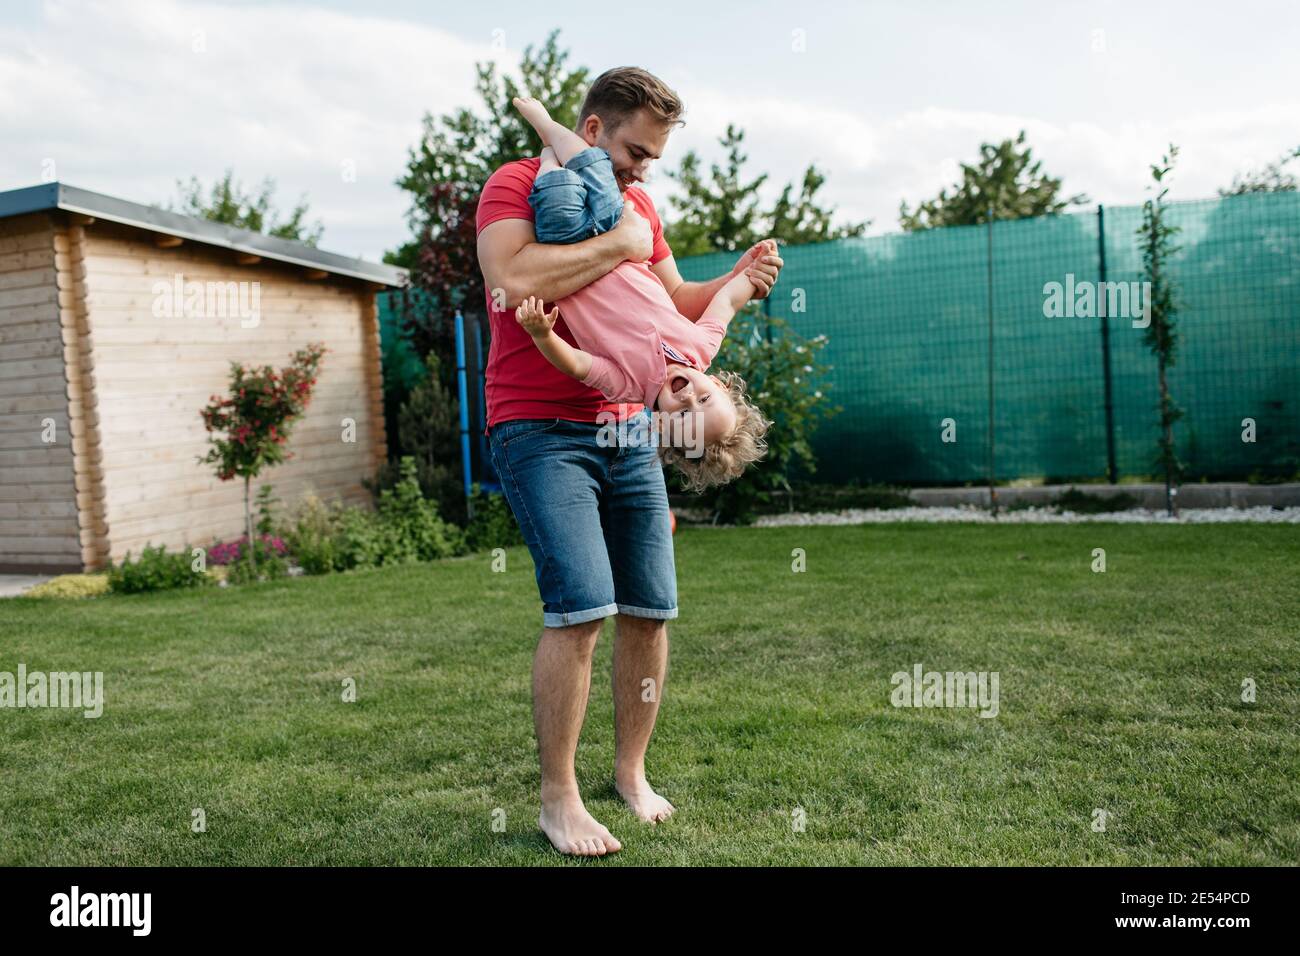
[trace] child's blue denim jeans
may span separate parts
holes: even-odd
[[[562,168],[552,170],[536,178],[528,199],[535,213],[534,229],[537,242],[555,244],[572,244],[608,231],[616,225],[622,216],[623,201],[608,152],[598,147],[589,147],[570,159]]]

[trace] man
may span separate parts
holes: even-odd
[[[647,261],[683,315],[696,321],[717,290],[741,270],[753,277],[760,298],[770,293],[783,262],[756,243],[728,273],[706,283],[686,282],[680,276],[651,199],[638,187],[681,120],[682,102],[661,80],[638,68],[617,68],[600,75],[588,91],[575,131],[589,144],[609,151],[626,206],[621,222],[611,231],[570,245],[541,245],[535,239],[528,196],[540,161],[536,158],[507,163],[493,173],[482,190],[477,213],[477,253],[484,277],[492,345],[486,375],[488,426],[493,463],[536,565],[544,626],[533,663],[534,716],[541,770],[541,829],[560,853],[598,856],[621,849],[621,843],[585,810],[573,763],[590,688],[592,654],[605,617],[616,616],[613,673],[616,735],[615,786],[637,817],[655,824],[675,811],[647,782],[644,759],[662,695],[668,655],[667,621],[677,616],[675,567],[665,484],[656,449],[646,442],[606,448],[598,441],[598,416],[645,417],[643,406],[619,406],[552,367],[515,321],[514,310],[529,294],[554,303],[604,275],[624,260]],[[572,344],[561,312],[555,331]]]

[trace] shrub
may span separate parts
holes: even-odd
[[[22,593],[24,597],[49,598],[70,598],[75,599],[93,597],[106,593],[109,589],[108,575],[101,573],[90,574],[72,574],[60,575],[33,587]]]
[[[773,424],[766,434],[767,455],[738,479],[703,494],[699,503],[711,509],[716,520],[740,524],[749,523],[759,512],[772,509],[775,501],[788,502],[795,473],[815,473],[815,457],[809,440],[819,423],[839,411],[824,394],[822,382],[830,368],[818,358],[828,339],[822,335],[808,340],[794,332],[779,318],[759,315],[751,306],[737,314],[717,356],[716,367],[739,373],[747,383],[750,399]]]
[[[288,563],[284,556],[288,552],[282,540],[265,535],[258,539],[251,550],[247,546],[247,539],[242,537],[238,543],[240,547],[236,559],[228,563],[225,580],[232,584],[243,584],[263,580],[272,580],[286,576],[288,572]]]
[[[204,585],[210,581],[204,573],[195,569],[187,546],[181,553],[167,554],[163,545],[152,549],[147,543],[138,560],[132,562],[129,550],[121,564],[110,568],[108,572],[109,589],[115,593],[138,593]]]
[[[451,556],[464,551],[464,532],[440,518],[437,502],[424,497],[419,483],[415,458],[403,455],[400,464],[400,479],[395,487],[381,492],[378,508],[378,518],[382,546],[381,564],[427,561]]]
[[[307,493],[292,516],[285,533],[287,545],[296,562],[306,574],[324,574],[335,571],[339,553],[335,541],[338,534],[339,516],[338,509],[325,504],[316,494]]]
[[[462,553],[465,549],[464,533],[439,515],[437,503],[422,494],[415,458],[403,455],[398,465],[400,478],[393,487],[381,491],[376,511],[353,507],[332,510],[313,497],[305,500],[296,517],[295,527],[289,533],[290,550],[307,573],[313,573],[434,560]]]
[[[476,484],[472,490],[471,502],[473,514],[465,531],[466,549],[472,552],[522,545],[525,541],[504,495],[485,492]]]
[[[334,570],[347,570],[380,565],[385,547],[384,537],[377,515],[367,510],[353,507],[344,509],[340,513],[333,543],[334,557]]]
[[[256,498],[258,510],[258,520],[256,524],[256,530],[261,535],[275,535],[275,523],[273,515],[273,505],[279,500],[273,497],[273,485],[265,484],[260,487]]]

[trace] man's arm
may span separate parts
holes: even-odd
[[[698,321],[712,300],[732,278],[742,273],[749,276],[755,284],[755,299],[765,298],[771,292],[784,262],[779,254],[771,253],[765,244],[774,240],[763,240],[751,247],[738,261],[731,271],[706,282],[687,282],[681,276],[672,255],[650,266],[651,271],[657,275],[672,299],[679,313],[692,321]]]
[[[565,297],[611,271],[624,260],[647,259],[652,252],[650,225],[626,203],[623,220],[608,232],[581,242],[567,245],[537,243],[532,222],[524,219],[501,219],[486,226],[478,235],[477,251],[480,268],[499,309],[515,308],[530,295],[548,301]]]

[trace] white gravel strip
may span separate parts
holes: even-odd
[[[1002,512],[996,518],[987,510],[972,506],[953,507],[906,507],[894,509],[849,509],[837,512],[803,513],[764,516],[755,521],[753,525],[763,527],[821,525],[849,525],[912,522],[943,522],[1054,524],[1100,522],[1186,524],[1225,523],[1279,523],[1300,524],[1300,507],[1277,509],[1268,507],[1201,509],[1182,509],[1177,518],[1169,518],[1165,512],[1139,509],[1097,514],[1059,513],[1049,508],[1031,508]]]

